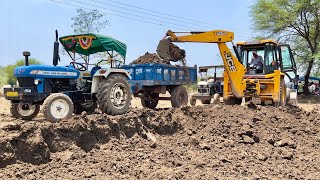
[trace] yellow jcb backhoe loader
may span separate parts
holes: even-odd
[[[296,80],[298,76],[296,72],[296,65],[289,45],[281,45],[272,40],[264,40],[252,42],[239,42],[236,47],[232,41],[234,38],[234,33],[229,31],[217,30],[202,32],[173,32],[169,30],[164,38],[159,43],[157,50],[158,55],[162,58],[174,61],[178,61],[185,57],[185,51],[180,49],[176,46],[172,46],[172,42],[186,42],[209,43],[217,43],[225,68],[224,76],[223,99],[226,104],[241,104],[242,99],[256,103],[271,103],[275,106],[285,106],[287,101],[291,99],[296,102],[296,90],[286,89],[285,76],[287,76],[291,83],[297,84]],[[251,62],[253,58],[253,52],[262,61],[259,69]],[[225,43],[231,42],[233,46],[234,55]],[[178,36],[177,33],[184,33],[184,35]]]

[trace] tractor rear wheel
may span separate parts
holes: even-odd
[[[24,120],[30,120],[37,116],[38,112],[39,114],[40,106],[37,104],[29,104],[17,103],[13,103],[12,105],[11,103],[10,111],[13,117],[18,118],[20,118]]]
[[[141,103],[143,107],[147,107],[148,108],[153,109],[157,106],[159,97],[159,93],[153,93],[149,95],[147,94],[143,94],[143,96],[141,98]]]
[[[131,94],[129,85],[127,80],[123,75],[119,74],[112,74],[104,80],[100,82],[98,89],[97,95],[96,95],[98,104],[101,111],[107,114],[112,115],[118,115],[126,113],[129,109],[131,98]]]
[[[171,101],[172,107],[179,108],[181,106],[187,105],[188,101],[188,94],[186,88],[182,86],[178,86],[174,87],[171,91]]]
[[[56,93],[49,95],[45,100],[43,104],[43,112],[44,116],[48,121],[53,122],[58,122],[63,119],[67,119],[71,117],[74,108],[73,103],[70,97],[62,93]]]

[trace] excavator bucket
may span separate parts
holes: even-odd
[[[185,50],[181,49],[177,46],[175,45],[167,39],[161,39],[157,47],[157,53],[159,56],[160,57],[167,60],[176,62],[178,61],[182,61],[185,57],[186,55]]]

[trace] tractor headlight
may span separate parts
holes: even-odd
[[[38,79],[36,79],[35,81],[34,79],[34,84],[37,85],[42,83],[42,81]]]

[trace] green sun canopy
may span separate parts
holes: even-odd
[[[67,51],[71,51],[75,50],[78,53],[84,55],[94,54],[98,52],[113,51],[118,52],[124,59],[126,55],[126,48],[127,48],[126,44],[119,41],[111,37],[101,35],[97,34],[77,34],[79,35],[74,35],[64,36],[59,38],[60,42]]]

